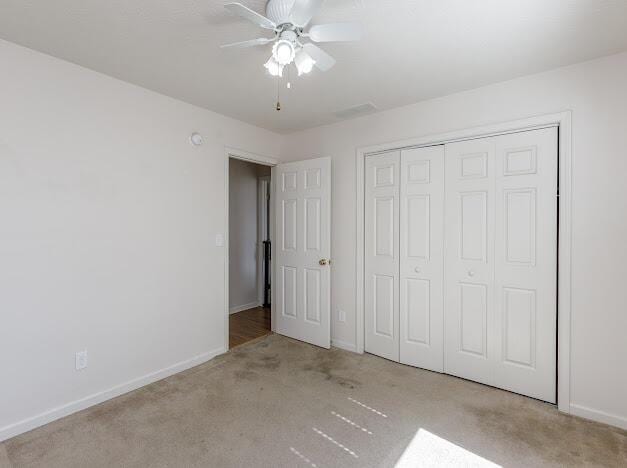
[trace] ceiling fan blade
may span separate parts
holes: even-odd
[[[243,41],[227,44],[221,45],[220,48],[228,48],[232,47],[237,48],[243,48],[256,46],[260,45],[264,45],[274,41],[274,38],[259,38],[255,39]]]
[[[361,25],[354,23],[331,23],[329,24],[315,25],[310,28],[308,35],[311,40],[315,42],[332,42],[357,41],[361,39],[362,35],[362,30]]]
[[[250,21],[259,26],[266,29],[270,29],[274,30],[276,28],[276,24],[267,18],[243,5],[240,3],[235,2],[223,5],[226,9],[235,14]]]
[[[317,46],[311,43],[303,44],[304,51],[315,61],[315,66],[322,71],[326,71],[332,68],[335,64],[336,60],[324,51]]]
[[[290,21],[296,26],[301,28],[306,26],[321,6],[324,0],[295,0],[289,15]]]

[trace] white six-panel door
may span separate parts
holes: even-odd
[[[393,360],[399,361],[399,226],[400,152],[396,151],[366,158],[365,169],[365,293],[365,351]]]
[[[275,332],[325,348],[330,348],[330,250],[331,222],[330,202],[331,198],[331,158],[320,158],[311,160],[280,164],[272,169],[272,179],[275,185],[275,239],[273,247],[274,278],[273,313]]]
[[[365,158],[365,351],[418,367],[444,372],[552,402],[556,400],[557,188],[557,128],[549,128],[430,147],[391,152]]]
[[[443,368],[443,239],[444,177],[444,145],[405,150],[401,151],[400,205],[400,362],[427,369],[442,372]]]
[[[556,366],[557,160],[557,128],[550,128],[446,145],[446,201],[445,372],[551,402],[556,402]]]

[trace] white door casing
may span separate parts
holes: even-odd
[[[445,356],[445,372],[555,403],[556,396],[557,192],[557,128],[548,128],[456,143],[446,144],[446,211]]]
[[[443,372],[443,307],[444,177],[444,145],[403,150],[401,154],[400,193],[400,362],[406,364],[439,372]]]
[[[321,264],[321,260],[331,260],[331,158],[315,159],[276,165],[272,170],[272,179],[275,185],[275,213],[276,225],[273,249],[273,261],[275,268],[273,303],[276,333],[326,348],[330,348],[330,264]]]
[[[399,228],[400,152],[394,151],[389,153],[367,157],[365,163],[365,214],[364,218],[365,238],[364,274],[365,288],[365,351],[395,361],[399,360]]]
[[[258,177],[258,214],[257,259],[257,277],[258,299],[259,304],[264,304],[264,279],[265,275],[264,252],[264,241],[270,240],[269,235],[269,227],[270,219],[268,207],[268,200],[270,199],[271,187],[271,176]],[[272,272],[271,266],[267,269]]]

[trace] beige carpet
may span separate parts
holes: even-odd
[[[127,467],[328,466],[470,466],[627,466],[627,432],[558,413],[554,407],[534,400],[456,378],[400,365],[369,355],[359,355],[335,349],[328,351],[272,334],[193,369],[63,419],[0,444],[0,461],[16,467]]]

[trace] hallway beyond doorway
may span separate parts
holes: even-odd
[[[233,348],[258,338],[272,333],[271,328],[271,308],[257,307],[229,315],[229,348]]]

